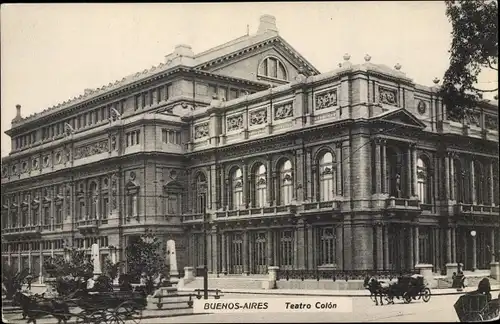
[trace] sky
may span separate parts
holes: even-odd
[[[260,16],[264,14],[275,15],[279,34],[322,73],[335,69],[345,53],[350,53],[352,64],[363,63],[365,54],[372,56],[371,63],[392,66],[399,63],[405,73],[417,83],[431,86],[435,77],[441,79],[448,65],[451,36],[451,25],[445,15],[445,6],[443,1],[352,2],[208,3],[108,4],[2,4],[0,12],[1,58],[1,156],[9,155],[11,140],[5,133],[16,114],[16,104],[22,105],[22,115],[27,116],[82,94],[85,88],[96,88],[158,64],[179,44],[189,44],[198,53],[247,34],[247,24],[251,34],[256,33]],[[498,81],[497,73],[482,73],[479,81],[482,88],[496,88]]]

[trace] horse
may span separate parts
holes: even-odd
[[[66,324],[71,317],[68,305],[63,301],[58,300],[54,299],[43,299],[33,298],[19,291],[14,295],[14,301],[20,305],[23,313],[28,317],[27,324],[31,323],[36,324],[36,320],[47,315],[51,315],[58,319],[58,324],[62,322]]]
[[[370,296],[372,300],[374,300],[376,305],[378,306],[379,304],[377,300],[377,296],[379,297],[380,301],[380,305],[383,305],[383,301],[382,297],[384,297],[384,289],[382,286],[382,282],[378,281],[376,278],[367,276],[364,281],[364,285],[363,283],[364,288],[370,291]]]

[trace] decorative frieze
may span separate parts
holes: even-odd
[[[485,115],[485,127],[488,129],[494,130],[498,130],[498,120],[495,116],[489,115]]]
[[[265,108],[263,109],[255,110],[250,112],[249,116],[250,122],[250,126],[258,125],[262,125],[267,123],[267,109]]]
[[[468,125],[472,125],[476,127],[480,127],[480,112],[474,112],[470,111],[465,114],[465,120]]]
[[[337,89],[332,89],[327,91],[320,93],[315,96],[315,110],[320,110],[333,107],[338,105],[337,93]]]
[[[98,142],[79,147],[75,149],[74,158],[75,160],[106,152],[108,151],[108,141],[107,139]]]
[[[282,120],[291,117],[293,117],[293,102],[289,102],[282,104],[274,105],[274,120]]]
[[[393,106],[397,106],[397,91],[398,90],[381,87],[379,87],[379,102],[385,104],[391,105]]]
[[[58,151],[55,153],[54,164],[55,165],[57,165],[62,163],[63,156],[62,151]]]
[[[208,123],[204,123],[195,126],[195,139],[199,139],[205,137],[207,137],[209,134],[209,128]]]
[[[227,130],[228,132],[238,130],[243,128],[243,116],[244,115],[240,114],[239,115],[227,117]]]

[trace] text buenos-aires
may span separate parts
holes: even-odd
[[[266,302],[258,302],[260,303],[254,302],[250,303],[250,302],[246,303],[232,302],[208,302],[204,303],[204,309],[207,310],[223,310],[227,309],[232,310],[244,310],[253,309],[264,310],[268,309],[268,303]]]
[[[298,303],[286,302],[285,305],[286,305],[286,309],[310,309],[312,308],[312,304],[306,303]],[[328,302],[316,302],[313,306],[317,309],[334,309],[338,308],[336,303]]]

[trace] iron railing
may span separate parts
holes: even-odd
[[[418,274],[419,270],[402,270],[398,271],[394,270],[351,270],[347,271],[337,270],[283,270],[277,272],[277,280],[318,280],[329,280],[336,281],[363,280],[367,277],[374,277],[378,279],[387,279],[391,280],[406,275]]]

